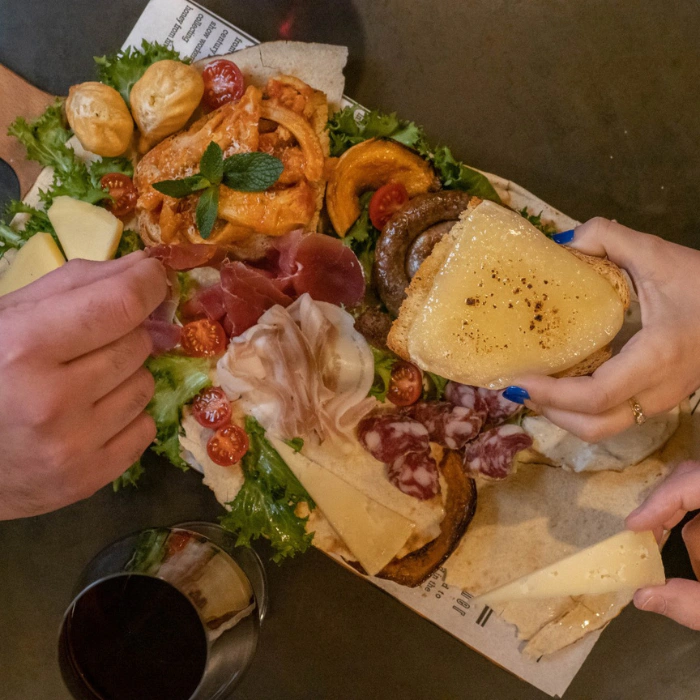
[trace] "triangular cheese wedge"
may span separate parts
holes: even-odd
[[[323,514],[368,574],[373,575],[382,570],[404,546],[415,527],[415,523],[365,495],[324,467],[291,448],[284,442],[268,435],[269,440],[307,491]]]
[[[492,607],[501,603],[524,599],[541,599],[585,595],[595,595],[625,590],[633,591],[644,586],[663,585],[665,581],[665,573],[658,545],[651,531],[637,533],[625,530],[612,537],[580,551],[558,562],[478,597],[474,601]]]
[[[432,285],[407,332],[406,348],[410,359],[422,368],[466,384],[498,388],[507,385],[512,378],[528,373],[551,374],[570,368],[609,343],[623,325],[624,305],[612,285],[591,266],[548,238],[519,214],[486,200],[464,215],[449,235],[450,243],[443,239],[433,256],[449,244],[449,251],[432,279]],[[422,266],[417,275],[425,273]]]

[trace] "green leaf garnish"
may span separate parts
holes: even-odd
[[[304,440],[300,437],[296,437],[289,440],[283,441],[296,452],[298,452],[302,449],[304,444]]]
[[[200,174],[206,178],[212,184],[220,184],[222,180],[224,169],[223,152],[221,148],[216,142],[212,141],[205,150],[200,161]]]
[[[212,185],[202,192],[202,194],[199,199],[196,210],[196,221],[200,235],[203,239],[207,239],[210,235],[217,218],[218,210],[219,190],[217,185]]]
[[[258,192],[267,190],[278,180],[284,168],[281,160],[266,153],[258,152],[233,154],[225,160],[223,164],[224,169],[223,182],[226,186],[237,191]]]
[[[550,223],[546,223],[542,221],[542,212],[538,215],[531,214],[526,207],[521,210],[518,213],[526,219],[548,237],[550,237],[558,231],[555,225]]]
[[[342,240],[343,244],[351,248],[358,258],[362,266],[366,280],[371,280],[375,256],[375,247],[381,232],[373,226],[369,217],[368,206],[375,191],[367,191],[359,199],[361,214],[348,231],[346,235]]]
[[[218,187],[222,183],[229,188],[241,191],[265,191],[277,181],[284,167],[279,159],[268,154],[259,152],[235,154],[224,160],[222,148],[212,140],[200,158],[200,173],[183,179],[162,181],[153,184],[154,189],[169,197],[180,198],[201,192],[196,211],[196,220],[200,235],[204,240],[209,237],[217,218],[219,193]]]
[[[176,198],[181,198],[208,188],[211,184],[207,178],[199,174],[176,180],[167,180],[158,182],[153,184],[153,188],[165,195]]]

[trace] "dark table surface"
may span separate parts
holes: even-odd
[[[455,0],[402,2],[398,0],[219,0],[202,3],[263,41],[278,38],[279,25],[292,17],[291,38],[347,44],[351,52],[346,92],[368,106],[394,110],[423,124],[433,139],[451,145],[458,156],[481,168],[512,179],[576,219],[604,215],[683,244],[698,247],[697,187],[700,182],[700,4],[695,0],[579,0]],[[547,696],[503,671],[377,589],[313,551],[280,567],[269,564],[271,610],[262,630],[259,654],[235,696],[242,699],[359,698],[540,700]],[[55,659],[57,629],[79,571],[102,546],[140,527],[196,519],[215,519],[221,510],[195,473],[181,473],[153,461],[139,491],[115,494],[107,487],[88,500],[49,515],[0,524],[0,699],[66,699]],[[92,77],[92,56],[118,49],[138,17],[146,0],[42,0],[0,0],[0,61],[46,91],[64,95],[70,85]],[[681,700],[700,697],[700,635],[660,617],[628,609],[605,632],[565,696],[566,700]],[[664,552],[668,575],[693,576],[677,531]],[[15,184],[0,168],[0,187],[8,192]]]

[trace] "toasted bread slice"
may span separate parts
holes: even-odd
[[[477,199],[462,216],[461,221],[436,245],[431,254],[423,263],[413,278],[407,292],[407,297],[402,304],[398,318],[393,324],[387,340],[388,346],[403,359],[414,362],[423,368],[440,373],[437,368],[432,368],[411,354],[410,347],[411,332],[417,318],[425,316],[425,311],[436,277],[453,251],[463,228],[461,222],[465,221],[480,203]],[[561,248],[590,265],[596,273],[608,281],[625,309],[629,306],[631,293],[622,270],[609,260],[590,256],[568,248]],[[607,345],[597,348],[584,358],[569,367],[557,372],[551,372],[556,376],[579,376],[591,373],[611,356],[611,351]],[[463,350],[455,347],[455,356]],[[487,269],[483,276],[491,276]],[[491,352],[490,347],[483,354]],[[491,207],[496,207],[491,203],[486,204]]]

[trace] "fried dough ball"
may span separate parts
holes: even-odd
[[[151,65],[133,87],[130,96],[130,101],[132,113],[141,133],[139,144],[139,151],[144,153],[161,140],[183,128],[201,101],[204,90],[203,79],[197,70],[191,66],[175,60],[162,60]]]
[[[70,87],[65,106],[68,122],[81,144],[86,150],[104,157],[118,156],[124,153],[130,144],[134,128],[133,121],[125,102],[117,90],[99,82],[87,82]]]

